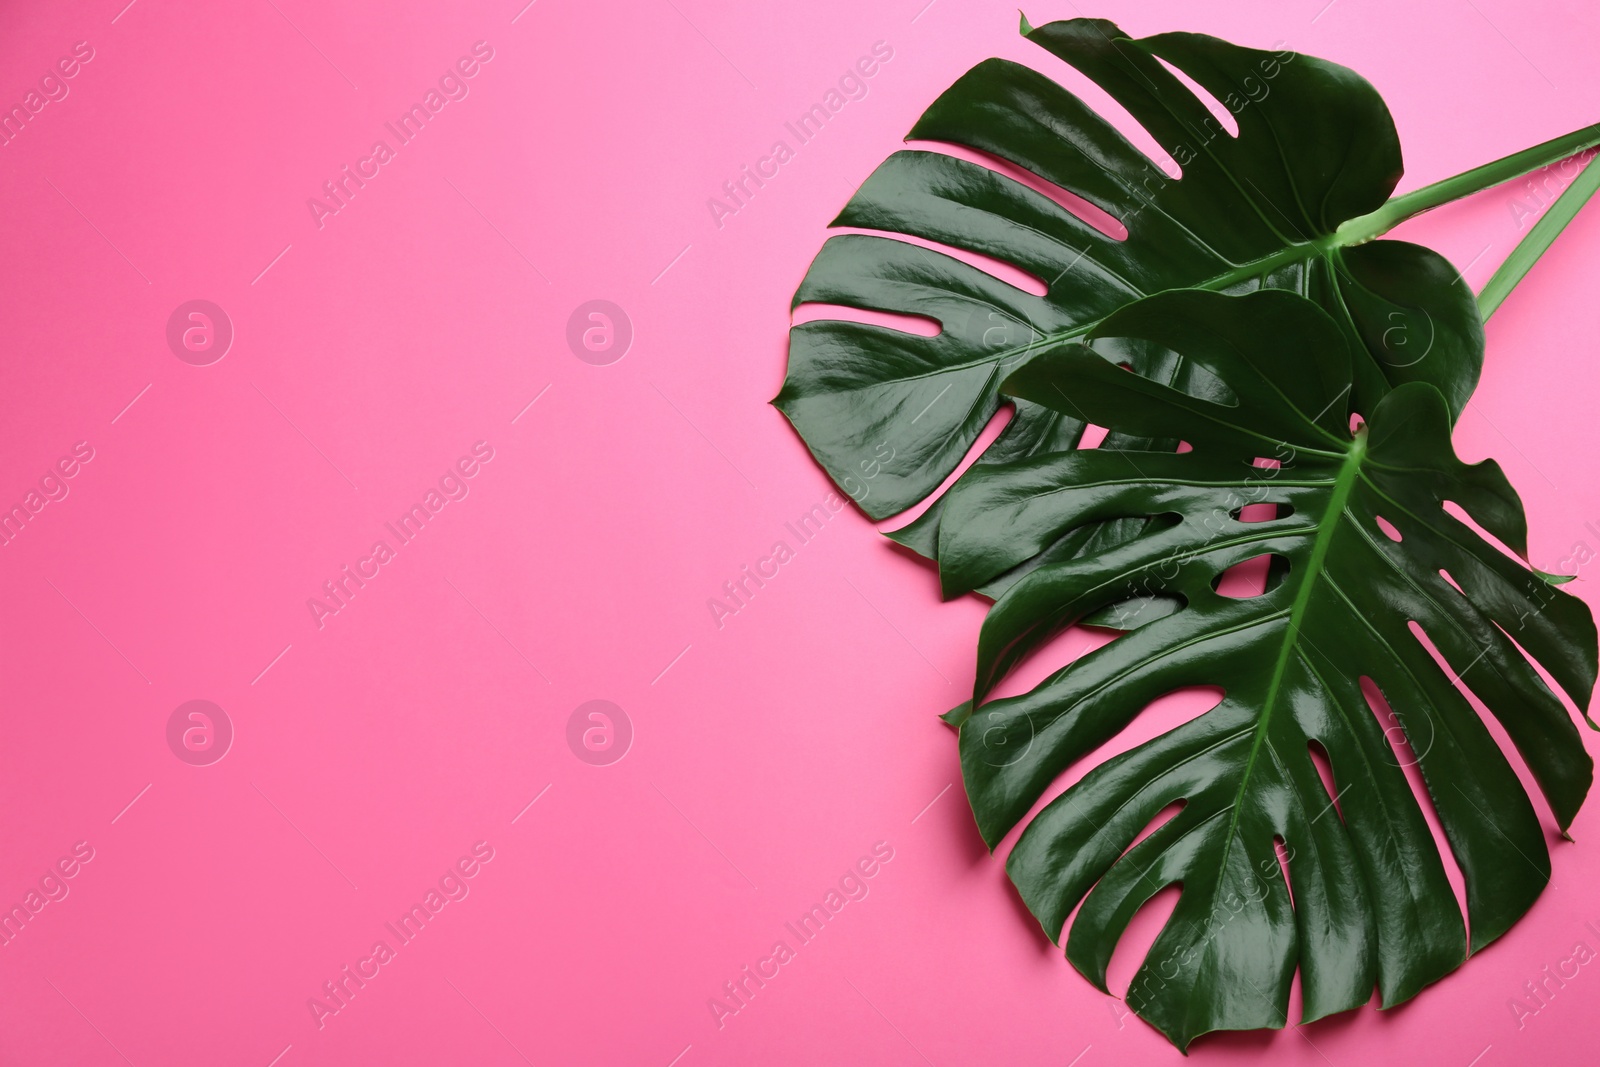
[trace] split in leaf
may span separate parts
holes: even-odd
[[[1540,822],[1512,767],[1456,683],[1470,689],[1509,735],[1565,830],[1591,785],[1592,765],[1569,713],[1528,661],[1537,661],[1577,704],[1586,705],[1596,677],[1596,634],[1587,606],[1496,548],[1444,508],[1451,501],[1508,547],[1525,554],[1526,524],[1520,501],[1494,461],[1465,465],[1452,453],[1448,404],[1432,384],[1409,382],[1387,393],[1353,433],[1343,409],[1351,358],[1337,323],[1307,300],[1276,291],[1236,297],[1187,290],[1149,298],[1111,316],[1080,343],[1035,357],[1004,382],[1004,393],[1135,436],[1177,434],[1194,446],[1188,453],[1075,450],[977,471],[950,493],[941,554],[978,574],[998,571],[1049,537],[1117,517],[1149,520],[1142,537],[1031,572],[997,601],[981,629],[975,702],[959,729],[963,776],[981,832],[991,848],[1018,823],[1058,777],[1128,726],[1154,699],[1183,688],[1211,685],[1226,694],[1212,710],[1095,768],[1044,807],[1023,832],[1006,866],[1023,897],[1053,940],[1081,902],[1066,943],[1070,961],[1102,989],[1113,948],[1136,911],[1163,887],[1182,885],[1179,903],[1127,991],[1128,1005],[1182,1047],[1202,1032],[1284,1025],[1290,979],[1299,965],[1306,1021],[1366,1003],[1376,983],[1386,1007],[1408,998],[1464,959],[1511,927],[1539,895],[1551,873]],[[1153,595],[1179,606],[1065,666],[1024,696],[982,702],[1006,671],[1064,627],[1126,600]],[[1377,686],[1397,717],[1466,884],[1467,928],[1401,758],[1361,692],[1363,678]],[[1138,358],[1121,367],[1131,340],[1179,353],[1225,386],[1226,401],[1188,395],[1144,374]],[[1264,554],[1278,561],[1262,594],[1237,600],[1215,590],[1228,568]],[[1331,797],[1312,760],[1313,745],[1325,752],[1334,778]],[[1278,517],[1242,522],[1241,507],[1273,504]],[[1157,814],[1180,801],[1183,810],[1134,845]],[[1443,668],[1408,626],[1414,621],[1445,659]],[[1287,886],[1276,848],[1287,854]]]
[[[1002,403],[998,384],[1023,358],[1085,334],[1107,315],[1144,296],[1178,287],[1236,293],[1275,287],[1303,294],[1328,312],[1352,348],[1353,408],[1370,411],[1391,387],[1418,380],[1438,387],[1453,419],[1471,394],[1484,358],[1480,311],[1456,269],[1438,254],[1412,243],[1372,239],[1412,214],[1565,157],[1600,140],[1600,129],[1589,128],[1387,202],[1402,172],[1400,146],[1390,114],[1372,85],[1346,67],[1290,51],[1260,51],[1197,34],[1171,33],[1135,40],[1104,20],[1078,19],[1023,30],[1029,40],[1079,70],[1120,104],[1182,169],[1176,179],[1136,149],[1111,123],[1049,77],[1015,62],[991,58],[962,76],[918,121],[907,139],[958,145],[1026,172],[1111,216],[1127,233],[1120,241],[1046,194],[994,169],[934,150],[898,151],[869,177],[832,225],[871,231],[830,238],[794,295],[794,304],[829,304],[935,320],[941,331],[927,338],[880,325],[825,319],[793,327],[787,380],[774,403],[790,418],[818,461],[873,519],[883,519],[923,502],[954,471]],[[1024,402],[978,464],[1003,463],[1079,445],[1085,426],[1078,416]],[[983,588],[995,595],[1032,566],[1133,535],[1139,527],[1122,521],[1053,546]],[[1002,262],[1037,278],[1046,291],[1038,296],[942,252],[896,238],[902,235]],[[942,502],[892,536],[923,554],[937,555]],[[1181,71],[1234,115],[1236,137],[1172,71]],[[1176,442],[1111,436],[1102,448],[1174,447]],[[1195,388],[1180,360],[1163,371],[1179,388]]]
[[[825,243],[793,300],[934,320],[935,336],[831,318],[794,326],[780,406],[833,479],[875,520],[926,502],[955,470],[1003,404],[1014,417],[955,484],[893,538],[936,560],[946,597],[975,590],[997,599],[981,631],[974,698],[944,717],[959,729],[963,779],[982,835],[991,848],[1027,820],[1006,865],[1025,902],[1077,968],[1104,990],[1111,953],[1136,912],[1163,888],[1180,887],[1179,901],[1128,989],[1128,1004],[1181,1048],[1205,1031],[1285,1026],[1290,981],[1298,969],[1307,1021],[1365,1003],[1376,986],[1386,1007],[1407,999],[1508,929],[1542,892],[1551,868],[1535,806],[1466,691],[1500,723],[1564,831],[1587,795],[1594,769],[1570,714],[1537,670],[1586,710],[1597,671],[1596,627],[1586,606],[1479,535],[1480,528],[1526,559],[1526,521],[1520,501],[1495,463],[1462,464],[1449,436],[1479,377],[1486,318],[1600,183],[1591,167],[1546,214],[1476,299],[1445,259],[1417,245],[1375,238],[1417,213],[1567,157],[1600,141],[1594,126],[1394,198],[1402,162],[1394,126],[1377,92],[1354,72],[1323,60],[1178,33],[1133,40],[1106,21],[1079,19],[1022,31],[1118,102],[1182,171],[1172,177],[1072,93],[1034,69],[995,58],[969,71],[920,118],[909,139],[967,148],[992,167],[935,150],[899,151],[875,171],[833,223],[860,230]],[[1050,791],[1162,697],[1199,686],[1223,693],[1216,707],[1093,768],[1046,804]],[[1021,696],[990,699],[1008,670],[1075,623],[1123,631]],[[1432,808],[1466,884],[1466,918],[1458,907],[1423,809]],[[1261,556],[1269,561],[1260,595],[1230,596],[1229,571]],[[1003,264],[1036,280],[1032,292],[958,257]],[[1393,726],[1374,715],[1369,689],[1387,703]],[[1414,762],[1427,796],[1412,792],[1405,767]],[[1082,448],[1090,425],[1107,429],[1096,448]]]

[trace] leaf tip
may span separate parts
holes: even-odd
[[[969,718],[972,712],[972,701],[968,700],[938,717],[952,727],[959,728]]]
[[[1019,8],[1019,32],[1022,36],[1027,37],[1032,32],[1034,28],[1030,23],[1026,15]]]

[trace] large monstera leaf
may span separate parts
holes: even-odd
[[[1484,335],[1472,294],[1445,259],[1415,244],[1369,238],[1383,230],[1362,220],[1382,206],[1402,174],[1401,150],[1390,115],[1373,86],[1347,68],[1309,56],[1244,48],[1207,36],[1174,32],[1133,41],[1108,21],[1077,19],[1025,30],[1028,39],[1078,69],[1123,106],[1183,169],[1172,179],[1074,94],[1029,67],[996,58],[964,75],[925,112],[907,139],[961,145],[1016,166],[1106,212],[1126,229],[1125,241],[1108,235],[1042,193],[996,170],[936,151],[898,151],[872,174],[832,224],[877,232],[834,236],[824,245],[793,299],[934,319],[941,331],[931,338],[880,326],[834,320],[807,322],[792,329],[788,377],[776,401],[833,478],[876,520],[896,514],[930,496],[959,463],[1002,402],[998,383],[1028,354],[1085,334],[1110,313],[1143,296],[1185,286],[1233,293],[1275,287],[1302,293],[1327,310],[1352,345],[1355,408],[1370,411],[1391,386],[1419,380],[1438,387],[1452,416],[1466,403],[1481,367]],[[1000,463],[1076,446],[1085,427],[1079,412],[1023,403],[980,463]],[[1037,278],[1047,290],[1039,297],[953,257],[891,236],[906,235],[999,260]],[[937,554],[938,503],[896,538],[927,555]],[[1162,61],[1185,73],[1235,115],[1236,138]],[[1091,541],[1086,532],[1029,564],[1074,556]],[[1101,530],[1098,543],[1127,537],[1139,527],[1116,522]],[[1113,437],[1108,447],[1170,447],[1175,443]],[[1164,371],[1172,383],[1191,388],[1180,361]],[[997,592],[1022,572],[984,590]]]
[[[1342,325],[1309,301],[1282,291],[1230,296],[1191,290],[1152,296],[1108,317],[1081,340],[1038,354],[1003,381],[1005,395],[1136,438],[1181,438],[1190,451],[1070,450],[974,469],[951,490],[940,531],[942,565],[977,583],[1068,532],[1117,518],[1142,521],[1142,534],[1030,572],[996,601],[982,628],[973,702],[956,711],[964,782],[983,837],[993,847],[1025,818],[1058,779],[1127,727],[1158,697],[1195,686],[1221,689],[1221,703],[1174,729],[1100,763],[1037,811],[1009,855],[1007,872],[1053,941],[1077,908],[1065,946],[1071,963],[1103,990],[1113,949],[1137,910],[1164,887],[1181,886],[1179,900],[1128,989],[1128,1005],[1182,1048],[1205,1031],[1284,1026],[1291,979],[1298,966],[1306,1021],[1366,1003],[1375,984],[1385,1007],[1405,1000],[1507,930],[1532,905],[1550,877],[1549,856],[1535,807],[1463,687],[1500,722],[1564,831],[1585,799],[1593,769],[1570,714],[1532,666],[1537,662],[1579,707],[1586,707],[1596,676],[1596,630],[1588,608],[1454,518],[1445,501],[1524,557],[1527,525],[1519,499],[1494,461],[1463,464],[1450,446],[1451,405],[1431,383],[1401,383],[1352,421],[1345,405],[1354,363]],[[1110,605],[1154,594],[1178,607],[1075,660],[1023,696],[987,699],[1009,669],[1059,631]],[[1466,886],[1466,924],[1404,764],[1414,760]],[[1264,593],[1239,598],[1216,591],[1224,571],[1263,554],[1274,559]],[[1209,383],[1199,396],[1163,383],[1172,353]],[[1398,747],[1362,691],[1364,678],[1386,699],[1409,745]],[[1247,506],[1272,504],[1274,517],[1247,522]],[[1324,785],[1312,749],[1325,755],[1333,783]],[[1446,665],[1413,633],[1418,625]]]

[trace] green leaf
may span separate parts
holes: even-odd
[[[1594,769],[1569,712],[1533,667],[1535,662],[1583,709],[1597,678],[1596,628],[1586,605],[1492,545],[1444,507],[1447,500],[1524,558],[1527,526],[1520,500],[1494,461],[1463,464],[1450,446],[1451,407],[1434,384],[1413,380],[1387,392],[1353,433],[1344,405],[1357,362],[1341,324],[1310,301],[1283,291],[1229,296],[1189,289],[1147,298],[1111,315],[1079,341],[1039,353],[1004,380],[1005,395],[1133,437],[1179,436],[1191,451],[1071,450],[974,469],[952,489],[939,531],[941,566],[963,570],[962,585],[1005,570],[1036,547],[1113,519],[1145,522],[1141,535],[1035,568],[995,602],[982,628],[973,702],[957,717],[964,782],[983,837],[993,848],[1040,803],[1060,775],[1090,758],[1160,696],[1197,686],[1221,689],[1221,703],[1186,723],[1096,765],[1029,820],[1006,863],[1012,880],[1053,941],[1077,908],[1066,943],[1068,959],[1102,990],[1114,947],[1138,909],[1165,886],[1182,886],[1177,906],[1132,981],[1127,1003],[1181,1048],[1202,1032],[1284,1026],[1291,978],[1299,968],[1306,1021],[1365,1004],[1375,984],[1386,1007],[1407,999],[1511,927],[1549,881],[1550,863],[1539,818],[1516,773],[1462,690],[1469,690],[1507,733],[1564,831],[1586,797]],[[1068,664],[1024,696],[988,699],[1009,670],[1063,628],[1123,602],[1158,596],[1176,608]],[[1404,764],[1414,761],[1466,885],[1464,921]],[[1228,568],[1265,554],[1274,558],[1266,591],[1241,598],[1215,591]],[[1213,384],[1201,395],[1171,387],[1148,353],[1175,353]],[[1382,693],[1399,727],[1379,718],[1362,692],[1366,678]],[[1274,504],[1274,518],[1245,522],[1242,507]],[[1311,753],[1325,751],[1334,781],[1325,787]],[[1443,657],[1443,668],[1410,628],[1414,622]],[[1182,810],[1137,840],[1172,804]]]
[[[1036,808],[1007,865],[1025,900],[1054,939],[1075,911],[1067,956],[1103,989],[1110,954],[1134,913],[1163,887],[1181,886],[1180,902],[1129,990],[1128,1003],[1182,1047],[1206,1031],[1284,1025],[1290,979],[1299,968],[1307,1020],[1364,1003],[1375,983],[1387,1007],[1447,973],[1523,915],[1549,878],[1549,858],[1532,803],[1463,689],[1501,723],[1565,832],[1588,792],[1593,769],[1569,714],[1534,665],[1585,710],[1596,677],[1596,635],[1587,607],[1555,587],[1567,579],[1525,567],[1526,518],[1497,465],[1459,462],[1449,436],[1481,369],[1486,318],[1600,183],[1589,170],[1519,245],[1476,302],[1453,266],[1427,248],[1378,238],[1407,217],[1570,156],[1600,141],[1600,126],[1585,128],[1393,198],[1402,163],[1394,126],[1376,90],[1350,70],[1308,56],[1251,50],[1190,33],[1131,40],[1108,22],[1080,19],[1035,28],[1022,16],[1021,33],[1104,89],[1183,170],[1173,179],[1072,93],[1029,67],[993,59],[969,71],[924,114],[907,139],[958,145],[988,159],[988,167],[930,149],[898,152],[877,169],[833,223],[860,231],[828,240],[796,292],[793,305],[826,304],[932,320],[935,336],[832,318],[793,328],[787,381],[775,400],[837,483],[876,520],[930,501],[1004,404],[1013,418],[953,487],[890,537],[938,561],[945,596],[976,590],[998,599],[983,628],[974,698],[942,716],[960,732],[964,780],[983,836],[992,848]],[[1048,803],[1052,785],[1166,693],[1195,686],[1222,690],[1221,703],[1190,722],[1099,765]],[[988,699],[1009,670],[1068,625],[1110,626],[1121,635],[1018,698]],[[1468,889],[1465,922],[1403,763],[1415,762]],[[1265,591],[1242,600],[1216,591],[1231,566],[1266,555]],[[1449,501],[1525,559],[1512,560],[1444,508]],[[1325,790],[1312,750],[1327,754],[1335,786]],[[1384,696],[1387,730],[1363,691],[1370,684]],[[1089,425],[1109,428],[1098,448],[1081,449]],[[1273,504],[1275,518],[1245,521],[1248,505]],[[980,269],[941,248],[1023,273]],[[1236,136],[1212,115],[1218,102],[1235,117]]]
[[[1027,38],[1082,72],[1118,101],[1183,169],[1173,180],[1074,94],[1027,66],[994,58],[972,69],[934,103],[910,132],[910,139],[961,145],[1003,160],[1094,205],[1127,228],[1125,241],[1107,235],[1052,199],[998,171],[935,151],[899,151],[873,172],[833,224],[876,232],[835,236],[825,244],[795,294],[794,304],[823,303],[934,319],[941,331],[930,338],[876,325],[821,319],[792,329],[787,380],[774,402],[791,419],[822,466],[877,520],[926,500],[952,473],[1002,403],[998,384],[1024,357],[1085,334],[1109,314],[1145,295],[1184,286],[1230,292],[1283,287],[1309,296],[1331,314],[1355,350],[1353,393],[1339,403],[1369,412],[1392,386],[1420,380],[1439,388],[1452,415],[1466,402],[1481,367],[1484,335],[1472,294],[1449,263],[1432,251],[1404,242],[1376,240],[1367,219],[1383,208],[1403,169],[1390,114],[1372,86],[1347,68],[1309,56],[1244,48],[1202,35],[1177,33],[1132,40],[1108,21],[1077,19],[1033,28],[1023,24]],[[980,463],[1002,463],[1077,446],[1086,423],[1080,411],[1023,404]],[[1046,295],[1035,295],[939,251],[895,239],[900,234],[999,260],[1044,282]],[[1186,73],[1232,112],[1239,129],[1234,138],[1162,61]],[[898,539],[922,551],[937,550],[938,502]],[[1173,385],[1194,390],[1180,361],[1166,370]],[[1152,440],[1113,440],[1108,447],[1152,448]],[[1114,539],[1138,532],[1125,523],[1097,535]],[[1025,565],[1071,556],[1076,544]]]

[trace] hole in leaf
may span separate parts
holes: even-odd
[[[1268,572],[1275,554],[1263,554],[1233,565],[1214,578],[1212,584],[1213,590],[1220,596],[1232,599],[1248,599],[1265,594]],[[1279,566],[1286,567],[1288,562],[1284,557],[1278,556],[1283,561]]]
[[[1423,627],[1415,621],[1408,621],[1407,626],[1412,634],[1457,691],[1472,704],[1482,718],[1486,710],[1471,689],[1468,678],[1477,677],[1483,672],[1493,670],[1492,664],[1484,662],[1488,649],[1473,647],[1469,653],[1462,653],[1466,657],[1458,669],[1440,649]],[[1425,755],[1432,738],[1425,738],[1418,741],[1419,755]],[[1495,623],[1491,623],[1504,637],[1507,633]]]
[[[984,253],[906,233],[855,226],[841,226],[831,229],[832,234],[861,234],[876,237],[885,237],[950,257],[987,274],[1030,295],[1041,297],[1048,293],[1045,280],[1012,263]]]
[[[1400,532],[1391,522],[1381,515],[1374,516],[1375,523],[1381,532],[1392,541],[1398,543],[1404,541]]]
[[[1448,839],[1439,820],[1426,782],[1418,762],[1431,748],[1433,741],[1431,720],[1426,715],[1413,725],[1420,735],[1414,738],[1408,736],[1380,687],[1369,676],[1361,676],[1360,681],[1362,695],[1383,730],[1390,751],[1383,757],[1391,766],[1398,763],[1404,774],[1428,825],[1465,925],[1467,921],[1465,879],[1456,861]],[[1416,622],[1409,622],[1410,629],[1431,648]]]
[[[1091,631],[1109,631],[1119,636],[1131,630],[1174,614],[1187,607],[1187,599],[1177,594],[1162,593],[1133,597],[1117,602],[1091,614],[1077,624]]]
[[[1229,514],[1234,521],[1245,523],[1255,523],[1267,521],[1277,518],[1286,518],[1294,513],[1293,505],[1266,502],[1240,506]]]
[[[1056,777],[1024,816],[995,849],[996,853],[1009,848],[1042,811],[1101,764],[1167,733],[1212,710],[1224,700],[1224,691],[1215,685],[1181,686],[1150,701],[1141,713],[1116,734],[1094,749],[1093,753],[1073,764]],[[1077,652],[1070,650],[1063,656],[1063,646],[1057,644],[1055,652],[1046,651],[1047,663],[1037,665],[1030,677],[1015,685],[1013,676],[1001,685],[1007,691],[1003,695],[1019,695],[1026,692],[1058,668],[1063,659],[1076,658]],[[1081,639],[1090,635],[1075,626],[1064,633]],[[1095,640],[1093,648],[1108,642]]]
[[[1181,798],[1168,804],[1159,811],[1151,820],[1133,839],[1123,853],[1125,855],[1182,811],[1187,802],[1186,798]]]
[[[968,146],[939,141],[909,141],[908,148],[935,151],[976,164],[1013,180],[1051,201],[1089,226],[1112,240],[1125,241],[1129,232],[1118,219],[1095,203],[1008,160]]]
[[[1467,696],[1517,774],[1525,791],[1541,811],[1547,812],[1551,824],[1559,824],[1559,819],[1532,773],[1526,758],[1522,756],[1497,716],[1490,714],[1476,693],[1468,689]],[[1570,714],[1582,714],[1545,665],[1534,658],[1512,633],[1498,623],[1493,623],[1497,632],[1516,649],[1517,654],[1527,661],[1547,688],[1558,698]]]
[[[1460,585],[1447,570],[1441,568],[1438,572],[1443,579],[1460,593],[1465,594]]]
[[[1079,658],[1120,637],[1121,631],[1073,625],[1061,629],[1028,653],[1012,667],[1008,675],[996,684],[990,699],[1025,694],[1061,668],[1062,664]]]
[[[1090,424],[1086,426],[1079,444],[1079,448],[1099,448],[1109,432],[1107,428]]]
[[[1138,909],[1115,949],[1108,970],[1108,987],[1125,989],[1167,922],[1181,894],[1181,884],[1164,887],[1153,895]],[[1164,806],[1132,840],[1122,854],[1122,858],[1176,817],[1186,805],[1186,799],[1181,798]],[[1141,858],[1143,863],[1150,863],[1149,858]]]
[[[1163,58],[1157,56],[1158,61],[1194,94],[1216,120],[1216,124],[1232,138],[1237,138],[1239,134],[1237,122],[1232,113],[1206,89],[1181,70]],[[1204,136],[1207,141],[1216,131],[1209,127],[1205,130],[1196,132],[1196,136]]]
[[[935,319],[924,316],[903,314],[821,303],[805,303],[797,307],[792,316],[792,323],[796,325],[817,321],[844,321],[876,326],[922,337],[935,337],[941,333],[941,324]]]
[[[1399,718],[1390,706],[1381,690],[1369,676],[1360,676],[1361,690],[1370,710],[1377,716],[1393,758],[1390,762],[1397,766],[1405,767],[1415,765],[1420,757],[1418,753],[1412,746],[1409,738]],[[1430,745],[1425,743],[1421,746],[1421,754],[1425,755]],[[1415,629],[1415,622],[1408,624]]]
[[[1182,895],[1181,883],[1163,887],[1138,908],[1115,947],[1107,971],[1107,987],[1114,992],[1120,991],[1124,999],[1132,996],[1137,1003],[1138,993],[1130,988],[1134,977],[1150,952],[1156,939],[1167,925]]]
[[[1006,403],[1000,406],[973,443],[955,469],[945,479],[936,490],[921,502],[883,522],[878,528],[882,532],[908,525],[925,512],[966,472],[1005,429],[1015,415],[1016,410],[1013,404]],[[860,497],[863,491],[870,492],[871,485],[853,477],[849,486],[841,486],[852,499]],[[950,400],[948,394],[943,400]]]
[[[1524,562],[1522,555],[1500,540],[1497,536],[1483,528],[1465,510],[1452,500],[1444,500],[1441,508],[1448,514],[1464,524],[1483,539],[1507,556],[1519,562]]]
[[[1273,841],[1275,854],[1278,862],[1279,871],[1289,895],[1291,906],[1294,902],[1294,895],[1292,882],[1289,872],[1289,862],[1291,854],[1283,838],[1279,835],[1274,835]]]
[[[1547,812],[1552,823],[1558,820],[1528,764],[1507,732],[1498,715],[1490,711],[1472,685],[1473,680],[1482,680],[1482,673],[1494,670],[1485,648],[1475,646],[1458,673],[1421,626],[1412,621],[1408,627],[1419,642],[1466,700],[1492,736],[1536,807]],[[1490,621],[1496,633],[1510,643],[1535,672],[1552,694],[1556,694],[1569,712],[1576,712],[1576,708],[1543,664],[1534,658],[1512,633],[1497,622]]]
[[[1181,169],[1157,140],[1131,112],[1101,86],[1064,60],[1041,49],[1034,49],[1027,55],[1027,65],[1067,89],[1121,134],[1139,152],[1175,179],[1181,177]]]
[[[1307,814],[1313,823],[1331,814],[1343,821],[1342,810],[1340,806],[1340,792],[1337,788],[1328,752],[1319,740],[1313,739],[1308,743],[1309,756],[1318,773],[1329,799],[1326,807]]]
[[[1290,564],[1286,557],[1274,555],[1270,561],[1264,591],[1270,592],[1277,588],[1288,575],[1290,570]]]
[[[1117,734],[1094,750],[1093,755],[1073,765],[1063,777],[1065,781],[1075,783],[1096,766],[1165,734],[1215,709],[1225,698],[1225,692],[1217,686],[1200,685],[1180,687],[1164,694],[1149,703],[1144,710]]]

